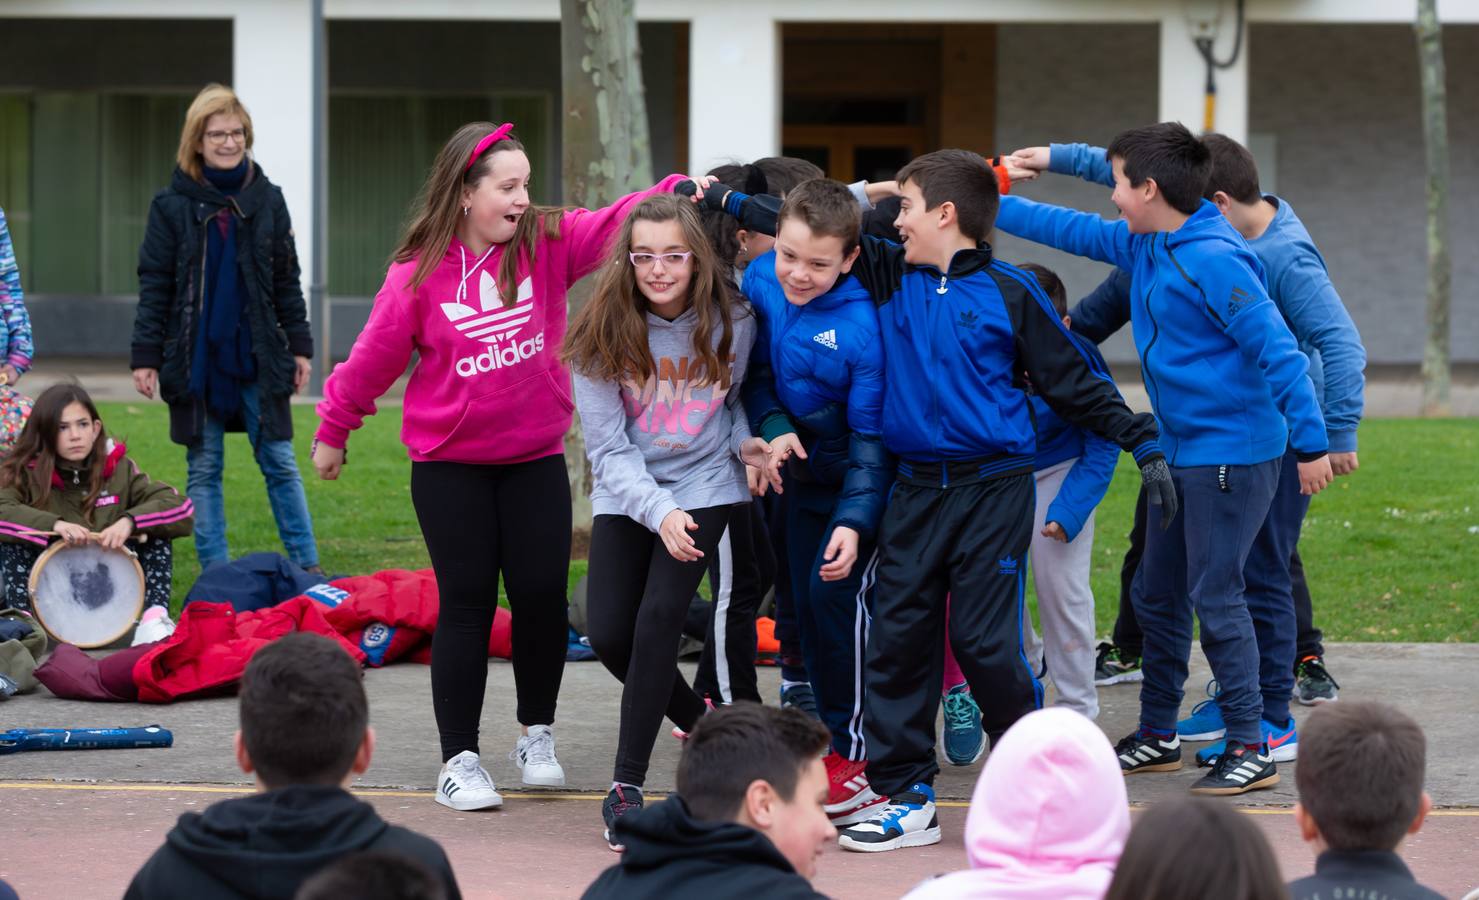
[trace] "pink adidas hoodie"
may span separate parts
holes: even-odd
[[[1110,742],[1092,721],[1064,708],[1049,708],[1033,712],[1019,720],[993,749],[975,788],[966,826],[966,847],[971,868],[919,885],[904,900],[955,900],[960,897],[1002,900],[1100,900],[1106,891],[1131,827],[1124,778]]]
[[[538,240],[531,272],[520,265],[515,305],[505,308],[495,279],[506,245],[497,245],[479,257],[454,237],[442,260],[414,294],[408,286],[416,261],[391,264],[368,320],[345,362],[339,364],[325,382],[317,440],[343,449],[351,432],[377,411],[376,402],[409,365],[413,351],[420,356],[406,389],[401,437],[413,460],[510,465],[562,452],[573,409],[569,371],[557,358],[567,325],[566,295],[570,286],[599,266],[624,218],[643,198],[670,191],[688,176],[670,175],[650,190],[632,194],[599,211],[576,209],[561,214],[559,238]]]

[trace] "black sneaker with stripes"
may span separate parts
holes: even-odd
[[[1124,775],[1146,772],[1176,771],[1182,767],[1180,739],[1175,734],[1168,742],[1141,729],[1123,739],[1114,747]]]
[[[1211,771],[1191,787],[1193,793],[1207,795],[1235,795],[1276,785],[1281,780],[1272,756],[1263,748],[1256,752],[1229,740],[1228,747],[1218,758]]]

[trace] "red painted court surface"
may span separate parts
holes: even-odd
[[[194,786],[49,784],[0,780],[0,874],[26,899],[119,897],[139,864],[158,846],[178,815],[242,793],[237,789]],[[461,814],[436,805],[428,792],[368,791],[361,793],[387,820],[434,837],[447,849],[465,898],[577,898],[596,875],[618,859],[602,841],[598,797],[592,794],[536,795],[509,793],[504,811]],[[967,866],[962,839],[966,808],[957,802],[939,811],[946,840],[933,847],[869,855],[830,849],[821,862],[816,888],[836,898],[888,898],[902,895],[924,878]],[[1479,886],[1479,809],[1438,810],[1417,837],[1410,839],[1401,852],[1420,880],[1454,899]],[[1312,872],[1313,856],[1300,841],[1289,810],[1248,810],[1269,837],[1286,878]]]

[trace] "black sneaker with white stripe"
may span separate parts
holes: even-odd
[[[1141,729],[1123,739],[1114,747],[1124,775],[1146,772],[1176,771],[1182,767],[1181,749],[1179,737],[1174,735],[1168,742]]]
[[[1207,795],[1235,795],[1276,785],[1280,780],[1273,757],[1263,748],[1256,752],[1243,745],[1230,741],[1228,747],[1218,758],[1211,771],[1191,787],[1193,793]]]

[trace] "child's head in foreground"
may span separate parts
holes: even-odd
[[[778,215],[775,245],[775,272],[789,302],[801,306],[832,289],[851,269],[858,256],[861,215],[856,200],[848,187],[837,181],[821,178],[803,182],[787,193]]]
[[[236,739],[238,760],[244,771],[255,773],[262,786],[268,790],[296,785],[341,785],[368,768],[374,737],[368,725],[368,708],[359,664],[337,643],[320,635],[298,632],[283,637],[255,652],[243,675],[239,695],[240,729]]]
[[[918,156],[898,172],[897,180],[901,193],[901,210],[894,224],[904,242],[906,261],[912,264],[948,265],[949,258],[962,243],[976,244],[985,240],[994,226],[999,204],[999,188],[996,175],[983,157],[971,151],[956,149],[944,149]]]
[[[1417,832],[1431,807],[1431,798],[1423,791],[1426,739],[1419,725],[1408,715],[1384,703],[1344,701],[1320,706],[1300,727],[1300,753],[1295,775],[1300,800],[1294,810],[1304,839],[1332,850],[1394,850],[1408,834]]]
[[[1194,796],[1163,801],[1137,815],[1104,900],[1272,900],[1289,896],[1272,850],[1253,818],[1222,802]]]
[[[1204,143],[1179,122],[1165,122],[1128,130],[1115,137],[1105,152],[1114,172],[1115,187],[1111,198],[1134,234],[1173,230],[1200,206],[1212,167],[1210,152]]]
[[[718,709],[700,719],[685,743],[676,776],[677,791],[696,820],[715,822],[737,822],[763,833],[802,876],[810,878],[815,874],[816,860],[837,835],[824,809],[829,787],[822,756],[831,742],[827,728],[795,709],[741,702]]]

